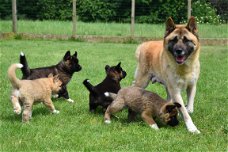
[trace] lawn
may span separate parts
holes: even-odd
[[[57,34],[72,35],[72,22],[68,21],[35,21],[19,20],[18,23],[18,32],[39,34]],[[118,23],[91,23],[77,22],[77,34],[80,35],[92,35],[115,36],[129,36],[131,35],[130,30],[130,24]],[[165,25],[163,24],[135,24],[135,36],[145,37],[158,38],[163,38]],[[199,24],[199,29],[200,33],[199,34],[201,38],[228,38],[227,24],[216,25],[204,24]],[[12,30],[12,21],[6,21],[0,20],[0,32],[11,32]]]
[[[127,123],[127,111],[125,110],[115,115],[120,118],[113,119],[112,124],[108,125],[104,124],[102,113],[91,114],[88,110],[88,92],[82,84],[82,82],[85,78],[89,78],[93,84],[99,83],[105,76],[104,68],[106,64],[115,65],[121,60],[122,66],[127,72],[127,77],[121,81],[122,87],[131,85],[136,65],[134,54],[137,44],[88,43],[84,42],[64,41],[50,41],[2,40],[0,47],[0,59],[1,65],[0,78],[1,101],[0,111],[1,117],[0,126],[0,135],[1,151],[227,151],[228,117],[227,113],[228,105],[228,82],[227,78],[228,72],[228,54],[227,47],[223,46],[202,46],[201,59],[201,72],[195,100],[195,110],[192,116],[193,121],[201,132],[198,136],[188,132],[182,119],[179,126],[172,128],[173,127],[164,126],[158,131],[153,130],[139,118],[134,123]],[[27,56],[30,67],[48,66],[59,62],[67,50],[78,51],[79,62],[82,66],[82,71],[75,73],[68,87],[70,97],[77,102],[71,104],[61,99],[53,99],[56,109],[60,110],[60,114],[56,115],[52,115],[42,104],[38,104],[33,107],[33,118],[29,124],[21,124],[21,116],[14,115],[9,98],[10,90],[10,84],[7,78],[6,72],[9,65],[18,61],[20,51],[23,51]],[[156,92],[163,97],[165,97],[165,92],[161,85],[150,85],[147,89]],[[19,69],[16,75],[21,76]]]

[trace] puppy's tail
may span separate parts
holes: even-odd
[[[16,73],[15,72],[17,68],[21,68],[24,66],[22,64],[18,63],[17,64],[13,64],[9,67],[8,72],[8,77],[11,83],[14,88],[19,89],[20,87],[21,80],[16,77]]]
[[[117,94],[109,92],[105,92],[104,95],[107,97],[111,97],[114,101],[116,99],[117,95]]]
[[[98,94],[96,90],[92,84],[90,83],[88,79],[85,79],[83,82],[84,86],[88,89],[89,92],[95,96],[99,95]]]
[[[23,66],[21,69],[23,76],[22,78],[27,78],[30,74],[30,69],[27,62],[25,55],[22,51],[20,54],[20,62]]]

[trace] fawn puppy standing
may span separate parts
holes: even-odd
[[[51,97],[52,93],[57,93],[61,88],[62,83],[59,79],[57,75],[53,77],[52,73],[46,78],[42,78],[34,80],[21,80],[16,77],[16,73],[15,72],[17,68],[21,68],[24,66],[21,64],[13,64],[9,67],[8,72],[8,77],[13,87],[11,97],[11,101],[13,105],[14,111],[16,114],[20,114],[22,110],[21,108],[21,104],[23,105],[24,111],[23,109],[22,120],[24,122],[28,122],[31,117],[32,113],[32,107],[35,101],[42,101],[47,108],[53,113],[59,113],[59,111],[55,109],[55,108],[52,102]]]

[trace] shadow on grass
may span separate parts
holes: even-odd
[[[45,107],[39,107],[35,108],[32,112],[32,119],[37,117],[41,116],[41,117],[45,115],[49,115],[51,114],[49,110]],[[13,114],[7,115],[2,116],[2,120],[4,120],[8,122],[17,121],[22,121],[22,116],[23,110],[22,113],[18,115],[17,114]]]

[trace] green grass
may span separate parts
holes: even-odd
[[[72,22],[68,21],[33,21],[19,20],[18,23],[18,32],[41,34],[62,34],[71,35],[72,33]],[[95,35],[116,36],[130,36],[130,24],[112,23],[90,23],[78,22],[77,25],[77,34],[80,35]],[[199,27],[199,32],[200,38],[228,38],[228,35],[227,24],[215,25],[204,24],[200,24]],[[163,38],[164,32],[164,24],[136,24],[135,27],[135,36],[157,38]],[[12,21],[6,21],[0,20],[0,32],[11,32],[12,30],[12,26],[11,28]]]
[[[195,100],[195,111],[192,115],[193,121],[201,132],[199,135],[194,135],[188,132],[182,119],[179,126],[174,128],[166,126],[162,127],[159,131],[154,131],[139,118],[136,122],[130,123],[127,122],[127,111],[125,110],[116,114],[120,119],[113,119],[112,124],[108,125],[104,124],[102,114],[92,114],[88,112],[88,92],[82,84],[82,82],[85,78],[89,78],[93,84],[99,83],[105,76],[104,68],[106,64],[114,65],[121,61],[123,67],[127,72],[127,77],[121,81],[122,87],[131,85],[136,64],[134,54],[137,44],[90,43],[69,41],[50,41],[2,40],[0,47],[0,60],[1,64],[0,77],[1,102],[0,111],[1,116],[0,127],[0,135],[1,151],[104,151],[227,151],[228,117],[227,113],[228,105],[228,83],[227,79],[228,71],[228,54],[227,47],[223,46],[202,46],[201,59],[201,72]],[[52,65],[60,61],[64,54],[69,48],[73,54],[74,49],[78,51],[78,57],[83,68],[80,72],[75,74],[68,86],[70,97],[76,101],[73,105],[61,99],[54,99],[55,108],[61,111],[59,115],[52,115],[42,104],[38,104],[33,107],[33,118],[29,124],[21,124],[21,116],[18,116],[13,113],[12,106],[9,99],[11,86],[7,78],[6,71],[10,64],[17,62],[20,51],[24,51],[31,67],[36,67]],[[147,90],[152,90],[165,98],[165,92],[161,85],[150,85]],[[21,76],[19,69],[16,75]]]

